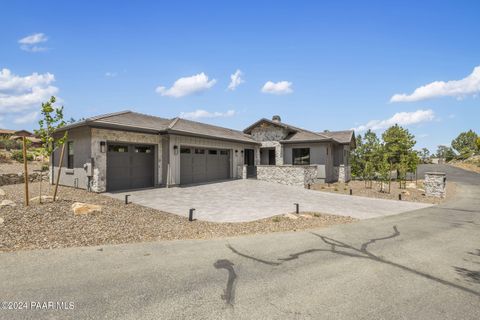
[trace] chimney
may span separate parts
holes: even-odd
[[[279,123],[281,122],[281,117],[278,115],[274,115],[272,118],[273,123],[274,122]]]

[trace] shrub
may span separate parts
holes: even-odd
[[[279,216],[274,216],[276,217],[273,217],[272,221],[275,222],[280,222],[280,220],[281,220]]]
[[[19,162],[23,162],[23,152],[18,150],[12,152],[11,159],[15,160]],[[27,161],[33,161],[34,158],[32,154],[31,153],[27,153]]]

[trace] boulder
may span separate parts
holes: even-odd
[[[4,200],[0,202],[0,207],[4,207],[8,206],[12,207],[16,207],[16,203],[14,201],[8,200]]]
[[[416,183],[412,182],[410,182],[406,184],[406,188],[409,189],[416,189],[417,187]]]
[[[82,215],[91,214],[97,212],[102,212],[102,207],[98,205],[91,204],[78,202],[76,202],[72,204],[71,208],[75,216],[76,215]]]
[[[41,202],[53,202],[53,196],[42,195],[41,198]],[[39,202],[40,198],[40,196],[37,196],[32,198],[29,200],[32,202]],[[58,201],[58,198],[57,199]]]
[[[0,225],[3,225],[4,223],[4,219],[0,217]]]
[[[4,190],[2,189],[0,189],[0,196],[5,196],[6,194]]]
[[[288,213],[284,215],[284,217],[289,219],[294,220],[298,219],[298,216],[294,214],[290,213]]]
[[[301,217],[308,219],[312,219],[313,217],[313,215],[305,214],[300,214]]]
[[[401,193],[408,196],[409,194],[410,196],[410,192],[406,190],[403,190]]]

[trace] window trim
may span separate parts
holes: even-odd
[[[74,141],[68,141],[67,144],[67,169],[74,169]]]

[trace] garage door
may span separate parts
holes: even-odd
[[[180,150],[181,157],[180,174],[181,178],[180,183],[185,184],[198,183],[226,179],[230,177],[230,154],[229,150],[186,147],[181,147]]]
[[[108,145],[107,160],[107,190],[110,191],[150,187],[154,187],[154,146],[148,145],[126,144],[117,144],[113,143]]]

